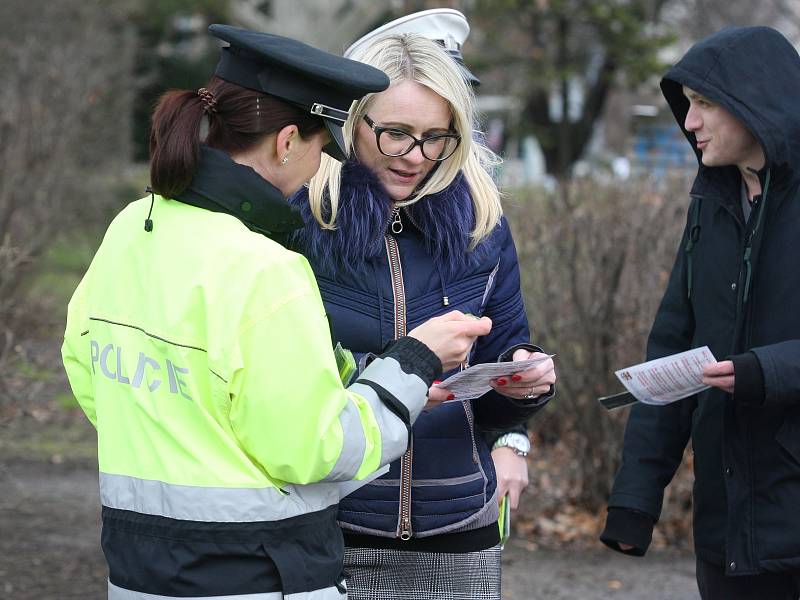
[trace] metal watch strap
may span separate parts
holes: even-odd
[[[504,434],[497,439],[492,448],[492,450],[502,447],[509,447],[517,454],[524,457],[529,453],[531,446],[530,441],[527,436],[520,433],[513,432]]]

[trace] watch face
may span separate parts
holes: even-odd
[[[511,433],[503,436],[498,440],[498,444],[502,446],[506,446],[512,449],[520,455],[525,456],[530,450],[531,445],[529,439],[525,435],[518,433]]]

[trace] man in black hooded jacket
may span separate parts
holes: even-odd
[[[634,405],[625,432],[622,463],[614,483],[602,542],[615,549],[638,557],[645,554],[662,507],[663,491],[677,470],[690,435],[694,452],[694,531],[698,585],[703,599],[797,599],[800,595],[800,56],[779,32],[765,27],[727,28],[694,45],[660,83],[665,98],[701,163],[691,193],[687,224],[667,288],[648,340],[647,360],[707,345],[720,361],[703,371],[709,390],[666,406]]]

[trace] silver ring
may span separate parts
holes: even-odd
[[[527,400],[531,400],[535,398],[536,396],[533,392],[533,390],[531,390],[531,392],[525,395],[523,398]]]

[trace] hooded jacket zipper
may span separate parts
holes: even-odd
[[[392,234],[386,233],[384,237],[386,246],[394,299],[394,339],[398,339],[406,334],[406,307],[403,276],[398,243]]]
[[[399,247],[394,236],[387,232],[384,236],[394,297],[394,338],[398,339],[406,334],[407,325],[406,320],[406,306],[402,266],[400,258]],[[397,535],[401,540],[408,540],[412,538],[411,517],[411,489],[413,446],[413,436],[410,436],[409,448],[401,459],[400,470],[400,511]],[[392,232],[399,233],[403,230],[399,209],[395,209],[392,213],[390,224]]]
[[[742,246],[742,261],[740,265],[734,332],[731,348],[731,354],[750,347],[750,329],[752,325],[753,302],[749,297],[753,274],[752,257],[754,239],[760,231],[770,185],[771,172],[768,168],[762,187],[761,199],[753,209],[757,214],[751,213],[750,218],[746,220],[743,231]],[[749,510],[751,517],[754,506],[752,495],[753,468],[752,463],[753,450],[752,433],[752,423],[744,418],[742,425],[744,432],[746,455],[746,460],[744,465],[746,482],[749,489]],[[755,532],[752,526],[747,529],[749,555],[746,562],[752,562],[752,558],[755,554],[754,544]],[[732,464],[736,462],[726,449],[723,455],[723,460],[727,464]],[[731,412],[731,405],[727,405],[727,413]]]
[[[753,242],[756,234],[761,227],[761,221],[765,207],[765,202],[769,189],[770,174],[768,170],[766,180],[763,184],[762,196],[758,206],[754,207],[753,211],[758,211],[743,225],[742,236],[740,243],[740,253],[741,259],[737,282],[737,296],[733,334],[733,339],[731,340],[730,353],[737,354],[742,343],[748,341],[741,337],[740,331],[745,324],[746,313],[752,304],[749,300],[749,294],[753,276],[752,257]],[[727,205],[723,204],[726,210],[733,215],[737,223],[742,221]],[[755,222],[751,223],[754,217]]]

